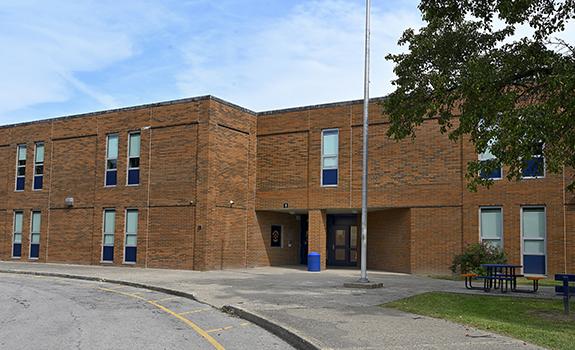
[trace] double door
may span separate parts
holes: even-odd
[[[338,266],[356,266],[358,257],[358,229],[357,225],[333,225],[330,230],[330,234],[328,254],[328,261],[329,265]]]

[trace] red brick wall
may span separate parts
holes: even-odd
[[[367,265],[369,269],[408,273],[411,272],[411,240],[410,209],[392,209],[373,212],[368,213],[368,240]]]
[[[250,233],[248,244],[248,266],[290,265],[299,264],[300,223],[297,216],[285,213],[259,211],[255,214],[258,225],[257,229]],[[282,234],[283,244],[281,248],[275,247],[271,247],[271,225],[281,225],[283,230]]]
[[[449,269],[454,255],[460,253],[461,249],[461,208],[457,207],[445,207],[441,208],[411,208],[411,272],[422,274],[439,274],[450,273]]]

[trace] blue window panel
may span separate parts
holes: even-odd
[[[480,175],[482,179],[500,179],[502,175],[502,171],[500,166],[499,168],[495,169],[488,173],[483,171],[482,170]]]
[[[545,255],[524,255],[524,261],[523,259],[524,269],[524,274],[545,274],[546,270]]]
[[[125,247],[125,262],[136,262],[137,252],[137,247]]]
[[[522,176],[525,177],[542,177],[544,174],[544,158],[540,157],[536,157],[529,160],[525,162],[525,165],[522,172]]]
[[[103,255],[102,260],[105,261],[113,261],[114,257],[114,247],[112,246],[104,246],[103,249]]]
[[[38,244],[31,244],[30,249],[30,258],[38,258],[39,256],[39,251],[40,245]]]
[[[34,179],[33,189],[35,190],[39,190],[43,188],[43,176],[35,176]]]
[[[117,170],[110,170],[106,172],[106,186],[115,186],[117,183]]]
[[[325,169],[323,170],[322,179],[322,183],[324,186],[327,185],[337,185],[338,179],[338,169]]]
[[[25,187],[25,178],[21,177],[18,177],[16,181],[16,190],[21,191],[23,191]]]
[[[133,169],[128,171],[128,185],[135,185],[139,184],[140,177],[140,173],[139,169]]]
[[[15,243],[17,244],[13,244],[13,249],[12,256],[15,257],[21,257],[21,244],[19,243]]]

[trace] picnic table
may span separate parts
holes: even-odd
[[[522,268],[522,265],[508,264],[482,264],[481,266],[486,269],[486,275],[477,277],[484,280],[484,290],[487,292],[493,289],[500,289],[502,293],[505,293],[511,289],[511,291],[517,291],[517,277],[522,277],[523,275],[517,273],[517,270]]]

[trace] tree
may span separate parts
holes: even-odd
[[[481,178],[480,173],[489,173],[501,165],[508,167],[506,177],[511,180],[520,178],[527,161],[543,152],[547,172],[560,173],[566,167],[575,167],[575,48],[573,44],[557,37],[575,16],[575,0],[556,1],[550,0],[422,0],[419,7],[426,25],[417,31],[410,29],[405,30],[398,43],[408,48],[407,53],[387,55],[387,59],[395,63],[394,71],[398,78],[392,82],[397,88],[382,103],[391,123],[388,135],[396,140],[414,136],[418,125],[431,118],[437,118],[441,131],[455,141],[463,137],[467,138],[473,143],[478,154],[490,150],[495,159],[483,162],[475,161],[467,165],[468,188],[475,190],[478,185],[492,185],[492,180]],[[575,182],[571,179],[569,189],[575,188]]]

